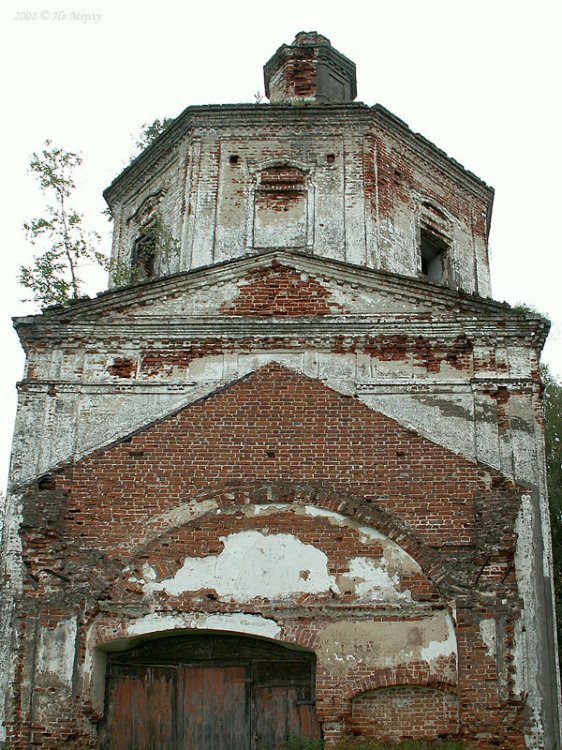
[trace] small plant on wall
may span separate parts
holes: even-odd
[[[179,241],[174,238],[168,226],[158,216],[144,227],[135,241],[130,260],[113,260],[110,265],[110,278],[113,286],[120,287],[148,280],[154,277],[157,267],[161,276],[170,273],[170,261],[179,251]]]

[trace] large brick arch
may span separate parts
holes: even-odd
[[[47,486],[34,487],[24,497],[24,549],[32,576],[54,567],[44,546],[44,534],[54,534],[68,550],[68,564],[62,572],[69,591],[77,580],[83,592],[84,573],[91,570],[88,600],[92,604],[131,561],[137,558],[148,543],[176,523],[186,523],[185,509],[194,516],[222,506],[273,502],[276,498],[324,507],[376,528],[406,550],[414,558],[442,595],[449,598],[470,591],[486,566],[491,548],[506,572],[497,585],[509,580],[510,558],[515,541],[511,523],[519,508],[522,489],[487,467],[468,460],[432,442],[356,400],[310,378],[276,364],[269,364],[199,401],[177,411],[135,433],[54,471]],[[35,542],[41,551],[41,561],[34,551]]]
[[[409,530],[428,548],[472,546],[479,541],[475,524],[474,505],[483,506],[475,521],[481,524],[486,544],[501,542],[505,547],[514,540],[506,537],[506,521],[515,518],[523,491],[498,473],[443,448],[353,398],[337,392],[318,381],[272,363],[141,430],[54,471],[51,481],[66,494],[65,535],[100,549],[115,549],[126,558],[143,542],[146,527],[165,515],[210,495],[225,497],[242,487],[286,487],[304,486],[328,496],[345,495],[339,502],[348,504],[345,514],[352,515],[370,510],[366,522],[388,526],[388,536],[399,535],[409,544]],[[35,496],[26,507],[41,506],[41,498]]]
[[[374,503],[356,495],[335,490],[321,483],[313,484],[286,481],[282,482],[253,482],[214,491],[210,490],[199,495],[196,502],[189,505],[181,515],[177,510],[156,518],[147,524],[145,541],[138,545],[119,571],[114,572],[105,589],[105,594],[119,578],[145,555],[153,544],[170,532],[227,509],[252,505],[285,504],[309,506],[339,514],[352,521],[371,527],[391,539],[418,563],[428,579],[443,596],[455,589],[460,590],[457,572],[451,569],[441,554],[427,545],[394,514],[381,509]]]
[[[365,693],[391,687],[411,686],[429,688],[443,692],[456,694],[458,690],[457,680],[446,676],[433,673],[426,663],[415,662],[407,666],[401,665],[380,669],[350,685],[342,686],[342,698],[349,702]]]

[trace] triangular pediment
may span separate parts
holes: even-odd
[[[149,321],[199,321],[236,318],[329,318],[343,321],[374,317],[379,320],[417,320],[504,319],[509,318],[519,325],[530,317],[536,322],[538,318],[514,310],[505,304],[456,291],[421,280],[288,250],[274,250],[103,293],[94,299],[82,300],[67,308],[50,308],[43,315],[17,319],[16,326],[40,324],[44,321],[50,324],[98,323],[126,321],[131,324]]]
[[[467,498],[477,500],[491,486],[499,493],[507,492],[514,503],[521,489],[494,470],[480,463],[466,459],[354,399],[319,382],[274,363],[264,367],[109,444],[53,471],[52,484],[94,496],[101,491],[101,511],[110,503],[115,522],[121,511],[127,517],[129,507],[137,507],[139,523],[146,523],[154,506],[163,512],[201,498],[201,492],[232,491],[238,486],[274,483],[291,499],[295,487],[305,486],[317,493],[340,493],[372,499],[384,511],[401,518],[409,526],[416,530],[422,508],[425,519],[442,518],[445,487],[447,504],[463,511],[452,516],[448,533],[463,537],[473,521]],[[434,527],[419,529],[429,540],[442,529],[440,520]],[[158,477],[158,482],[140,483],[139,477]],[[268,501],[278,503],[280,496]]]

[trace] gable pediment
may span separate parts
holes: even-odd
[[[119,324],[200,326],[219,323],[224,328],[236,327],[243,318],[251,325],[253,319],[296,320],[300,318],[324,320],[343,326],[366,324],[405,326],[445,323],[463,330],[473,329],[481,333],[487,325],[496,326],[501,319],[504,334],[509,335],[512,327],[519,332],[531,322],[535,336],[546,336],[546,324],[537,316],[514,310],[505,304],[455,291],[424,281],[286,250],[275,250],[100,294],[97,298],[80,301],[67,308],[50,308],[43,315],[16,319],[16,327],[21,332],[30,327],[77,326]]]
[[[223,492],[228,506],[249,503],[247,490],[235,501],[236,490],[247,485],[258,489],[252,502],[287,503],[323,504],[322,498],[334,498],[334,510],[340,509],[343,495],[363,500],[350,500],[350,514],[385,530],[385,519],[401,519],[396,531],[402,533],[405,527],[426,544],[441,543],[444,534],[461,546],[469,543],[474,529],[473,504],[487,498],[487,515],[494,516],[496,500],[511,514],[517,511],[521,489],[489,467],[463,457],[399,424],[393,419],[321,383],[273,363],[159,419],[52,472],[53,489],[69,491],[69,508],[74,502],[74,495],[98,497],[98,504],[89,505],[71,522],[91,526],[87,514],[96,513],[98,519],[107,514],[127,528],[133,515],[140,531],[152,523],[157,530],[167,518],[173,527],[195,517],[187,506],[209,510],[204,498],[216,500]],[[448,520],[446,529],[443,524],[444,512]],[[157,476],[158,482],[144,481]]]

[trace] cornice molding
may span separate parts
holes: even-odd
[[[229,104],[188,106],[153,143],[131,162],[112,182],[103,194],[110,207],[137,182],[154,169],[156,164],[165,157],[170,159],[172,150],[184,139],[196,137],[198,133],[207,130],[219,131],[225,128],[268,128],[283,125],[291,126],[297,123],[299,128],[309,126],[317,132],[321,124],[347,129],[352,124],[365,127],[365,134],[374,125],[384,129],[388,128],[404,143],[421,155],[434,166],[446,171],[449,175],[488,201],[490,208],[493,200],[494,190],[472,172],[420,134],[415,132],[403,121],[380,104],[369,106],[360,102],[341,104],[322,104],[313,102],[294,104]]]

